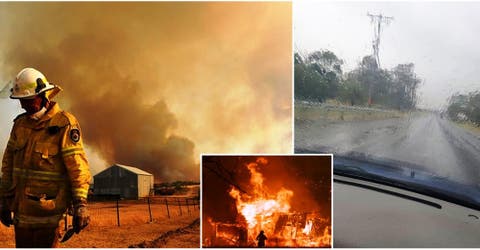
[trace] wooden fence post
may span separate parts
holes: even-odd
[[[147,199],[149,212],[150,222],[153,222],[152,214],[151,209],[150,200],[150,196],[148,196]]]
[[[179,208],[180,214],[181,217],[182,215],[182,213],[181,204],[178,198],[177,199],[177,203]]]
[[[189,205],[188,198],[185,199],[186,203],[187,209],[189,216],[191,213],[189,207]]]
[[[170,216],[169,209],[167,199],[165,199],[165,202],[167,210],[168,217],[170,220]]]
[[[120,221],[119,206],[119,199],[121,198],[117,198],[116,203],[117,220],[117,223],[120,228]]]

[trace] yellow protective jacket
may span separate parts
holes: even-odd
[[[0,194],[7,202],[9,208],[14,214],[14,224],[19,227],[53,227],[57,225],[64,215],[68,207],[74,199],[86,199],[91,178],[87,160],[83,148],[79,124],[74,116],[67,112],[61,110],[58,104],[52,102],[51,106],[41,119],[35,120],[24,114],[18,116],[14,121],[14,125],[2,160],[2,179],[0,187]]]

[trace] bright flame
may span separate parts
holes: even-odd
[[[269,162],[264,158],[259,157],[256,162],[245,165],[250,172],[251,194],[243,194],[236,188],[232,186],[229,193],[231,197],[235,199],[237,210],[245,220],[248,231],[248,247],[256,244],[257,235],[263,230],[268,239],[267,240],[266,246],[296,247],[328,247],[331,243],[330,221],[313,212],[302,213],[291,211],[291,201],[294,195],[293,191],[283,187],[276,192],[269,192],[267,188],[264,184],[265,178],[257,169],[259,164],[265,165]]]
[[[280,212],[283,213],[288,213],[290,209],[289,199],[293,196],[293,191],[285,189],[281,189],[277,194],[275,199],[271,199],[259,198],[248,201],[245,202],[237,189],[231,188],[230,195],[237,200],[237,208],[245,218],[248,224],[249,229],[255,228],[256,226],[261,224],[262,221],[267,219],[276,213]]]
[[[308,220],[306,224],[304,230],[303,228],[303,232],[305,235],[309,235],[311,231],[313,224],[311,220]]]

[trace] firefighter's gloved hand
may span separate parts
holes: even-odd
[[[75,231],[77,234],[88,225],[90,221],[90,217],[87,208],[87,204],[86,200],[83,199],[81,200],[74,201],[74,208],[73,223],[73,227]]]
[[[6,203],[5,201],[1,201],[0,204],[0,220],[2,224],[8,227],[13,224],[13,220],[12,217],[11,212],[6,205]]]

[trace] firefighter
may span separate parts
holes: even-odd
[[[267,239],[267,237],[265,235],[263,230],[261,230],[257,237],[256,238],[257,242],[258,240],[258,247],[265,247],[265,242]]]
[[[59,105],[50,99],[62,90],[57,86],[49,83],[42,73],[32,68],[25,68],[19,72],[15,79],[10,98],[20,100],[21,106],[26,112],[15,118],[8,143],[3,156],[2,167],[2,177],[0,185],[0,222],[6,226],[14,225],[16,247],[40,248],[56,247],[60,236],[60,225],[68,208],[73,207],[73,230],[78,233],[87,226],[90,220],[87,209],[87,196],[91,177],[86,157],[83,148],[80,126],[75,117],[71,114],[60,109]]]

